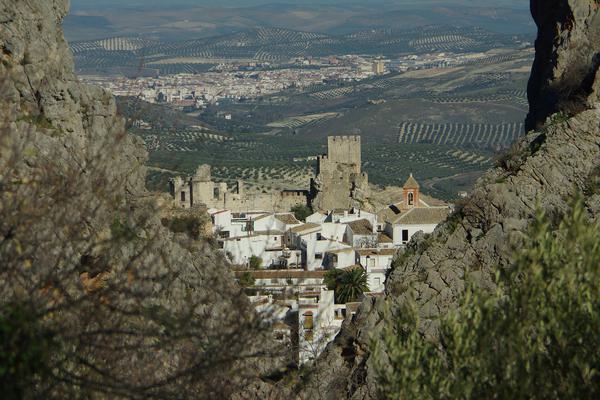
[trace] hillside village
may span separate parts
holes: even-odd
[[[452,212],[452,206],[422,193],[417,179],[411,174],[402,189],[402,200],[378,210],[366,210],[362,206],[369,197],[368,175],[361,170],[361,141],[359,136],[333,136],[328,138],[328,154],[319,156],[316,176],[311,179],[309,188],[257,194],[247,193],[241,180],[233,190],[224,183],[213,182],[208,165],[200,166],[194,175],[186,179],[177,176],[169,182],[173,208],[181,210],[207,209],[211,223],[210,231],[217,241],[219,248],[233,265],[237,281],[245,288],[257,310],[274,321],[274,335],[280,341],[289,345],[292,360],[300,364],[314,360],[337,333],[344,319],[354,313],[363,296],[380,296],[385,288],[384,284],[395,255],[419,232],[430,233]],[[355,293],[348,296],[341,295],[342,285],[336,283],[353,277]]]

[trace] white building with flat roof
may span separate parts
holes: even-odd
[[[334,300],[334,291],[330,290],[321,290],[319,291],[302,293],[299,297],[298,302],[298,338],[299,362],[301,365],[314,360],[320,355],[327,345],[335,336],[339,331],[344,318],[343,315],[336,313],[336,306]]]
[[[387,274],[390,269],[397,250],[395,249],[358,249],[356,252],[356,263],[362,266],[367,273],[368,286],[371,292],[379,293],[384,291]]]

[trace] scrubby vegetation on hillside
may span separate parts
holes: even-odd
[[[256,362],[267,358],[270,365],[277,346],[259,350],[257,340],[268,340],[268,327],[259,319],[228,273],[226,263],[206,241],[199,240],[202,223],[194,218],[177,218],[165,224],[173,231],[188,233],[190,245],[161,225],[154,200],[148,196],[129,196],[123,188],[127,186],[113,159],[127,145],[126,136],[97,138],[94,147],[85,152],[62,152],[63,146],[54,146],[37,127],[20,124],[16,129],[10,125],[0,126],[0,294],[0,397],[6,400],[84,398],[107,399],[175,398],[226,398],[242,388],[261,371]]]
[[[418,330],[419,318],[415,307],[408,303],[398,315],[387,316],[394,321],[384,333],[382,342],[374,345],[382,398],[394,399],[509,398],[538,399],[597,398],[600,394],[600,358],[598,352],[600,341],[600,260],[599,224],[589,224],[583,204],[579,199],[557,227],[541,211],[513,268],[496,276],[496,290],[491,292],[469,287],[459,308],[441,320],[440,341],[422,337]]]

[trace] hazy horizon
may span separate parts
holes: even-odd
[[[167,5],[163,0],[72,0],[71,12],[64,23],[67,40],[76,41],[121,36],[142,36],[159,40],[175,40],[213,37],[256,28],[278,27],[287,29],[332,35],[347,34],[366,30],[381,29],[405,30],[425,26],[447,25],[462,26],[477,26],[492,32],[504,34],[519,34],[535,32],[526,0],[420,0],[310,0],[300,3],[290,0],[222,0],[216,3],[206,0],[170,0]]]
[[[525,0],[421,0],[417,1],[413,0],[305,0],[300,4],[295,0],[220,0],[218,4],[211,0],[172,0],[167,4],[161,0],[71,0],[71,6],[73,10],[79,9],[100,8],[131,8],[148,9],[155,8],[166,9],[176,7],[203,7],[208,6],[212,8],[227,7],[248,7],[264,5],[295,5],[299,7],[305,6],[326,5],[357,5],[372,6],[373,4],[384,5],[389,7],[402,6],[423,6],[425,2],[429,5],[434,4],[438,4],[464,6],[486,6],[528,8],[530,3]]]

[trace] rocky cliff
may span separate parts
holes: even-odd
[[[523,235],[534,218],[536,207],[541,207],[550,215],[559,215],[567,210],[570,198],[577,192],[583,193],[590,219],[600,219],[600,194],[589,190],[600,171],[600,104],[598,100],[600,78],[598,74],[599,59],[600,2],[593,0],[532,0],[532,12],[540,30],[536,45],[537,53],[529,87],[531,110],[528,120],[530,126],[538,128],[524,138],[500,161],[498,166],[479,180],[470,197],[447,222],[441,225],[431,236],[416,236],[396,261],[386,284],[386,298],[367,298],[352,321],[347,322],[334,342],[330,344],[299,391],[301,398],[364,399],[375,398],[377,379],[369,353],[372,341],[377,340],[386,322],[382,315],[386,306],[394,315],[408,299],[416,301],[421,320],[420,330],[423,335],[435,338],[440,317],[457,305],[467,281],[484,288],[493,286],[493,277],[499,269],[512,266],[515,251],[522,242]]]
[[[144,188],[146,154],[139,140],[126,134],[123,120],[117,116],[113,97],[100,89],[80,84],[73,72],[73,61],[60,25],[68,10],[68,0],[0,0],[0,229],[0,320],[8,321],[18,335],[29,332],[28,340],[17,335],[20,345],[11,346],[18,368],[13,368],[7,396],[17,398],[221,398],[233,392],[257,371],[246,360],[255,360],[262,331],[228,269],[226,262],[207,241],[190,240],[186,235],[177,235],[162,226],[154,199]]]
[[[598,72],[600,65],[600,0],[531,0],[531,13],[538,27],[538,37],[535,44],[536,54],[528,89],[530,112],[527,119],[527,129],[534,129],[544,123],[548,116],[556,112],[575,113],[592,106],[600,100],[600,76]]]

